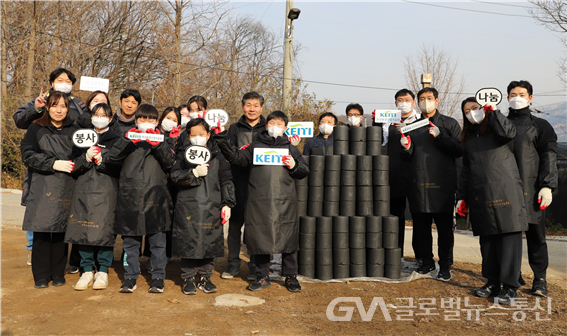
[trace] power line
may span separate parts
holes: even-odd
[[[469,0],[471,1],[481,3],[496,5],[506,6],[518,8],[525,8],[527,9],[531,7],[526,6],[514,5],[510,4],[500,3],[485,1],[473,0]]]
[[[489,14],[505,16],[510,16],[523,17],[532,18],[531,16],[518,14],[511,14],[495,12],[484,11],[468,9],[452,7],[427,3],[410,1],[408,0],[400,0],[402,1],[415,4],[424,5],[443,8],[457,10],[471,12],[475,12]]]

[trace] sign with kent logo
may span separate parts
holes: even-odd
[[[288,155],[290,150],[282,148],[254,148],[253,157],[253,165],[276,165],[283,166],[282,157]]]
[[[401,120],[401,111],[399,110],[374,110],[375,112],[375,120],[373,120],[377,123],[399,123]]]
[[[139,133],[129,132],[128,134],[128,138],[132,140],[137,139],[143,141],[149,140],[150,141],[159,142],[163,142],[164,140],[164,135],[162,134],[141,133]]]
[[[286,131],[286,134],[289,136],[297,135],[302,138],[308,138],[313,137],[313,133],[314,123],[312,122],[290,122]]]
[[[404,135],[405,134],[411,131],[424,126],[429,126],[429,119],[422,119],[402,128],[401,131]]]

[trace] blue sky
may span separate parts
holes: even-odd
[[[298,57],[300,70],[293,75],[305,80],[396,89],[406,87],[403,65],[405,55],[417,52],[423,44],[439,46],[459,61],[458,73],[464,74],[466,84],[465,91],[473,94],[482,87],[497,87],[505,94],[507,84],[512,80],[527,79],[534,85],[534,107],[565,101],[567,94],[565,87],[559,79],[557,63],[566,52],[558,34],[551,32],[536,22],[522,6],[531,6],[528,2],[481,1],[443,2],[427,2],[423,4],[405,1],[338,2],[328,1],[294,1],[294,7],[301,9],[301,15],[294,23],[294,41],[304,46]],[[338,103],[333,108],[334,112],[343,114],[348,102],[360,102],[366,111],[393,107],[393,98],[395,91],[356,88],[309,83],[308,91],[316,93],[318,99],[328,98]],[[285,1],[247,2],[233,0],[228,4],[234,8],[233,14],[252,16],[283,36],[285,9]],[[504,110],[507,106],[505,98],[499,106]],[[435,6],[445,6],[453,8],[440,8]],[[490,13],[472,12],[483,11]]]

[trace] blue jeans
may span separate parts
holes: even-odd
[[[33,231],[26,231],[26,236],[28,243],[26,246],[26,248],[29,252],[30,251],[32,250],[33,242]]]

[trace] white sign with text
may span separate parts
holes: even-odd
[[[290,154],[288,148],[254,148],[253,155],[253,165],[276,165],[283,166],[282,157]]]

